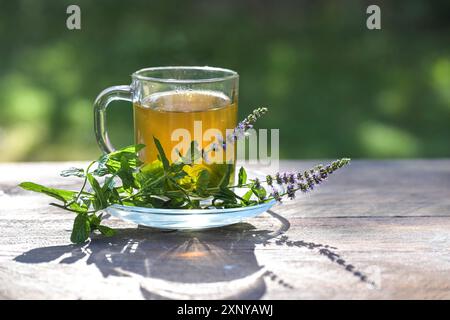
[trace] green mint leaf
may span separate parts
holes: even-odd
[[[95,230],[100,224],[101,220],[101,218],[94,213],[88,216],[91,230]]]
[[[251,197],[253,193],[253,190],[249,190],[244,194],[243,198],[246,202],[250,201]]]
[[[224,202],[225,203],[237,203],[237,196],[234,192],[229,189],[224,187],[225,188],[220,188],[219,191],[214,194],[214,198],[213,203],[214,201],[215,200],[220,200]]]
[[[158,177],[164,175],[164,169],[161,161],[157,160],[154,161],[143,166],[140,170],[139,174],[142,173],[146,175]]]
[[[252,192],[256,195],[259,200],[264,200],[266,197],[267,192],[266,191],[264,187],[260,187],[258,188],[254,186],[251,189]]]
[[[247,174],[244,168],[245,167],[241,167],[239,171],[238,178],[238,186],[241,187],[242,187],[242,185],[246,184],[247,180]]]
[[[199,158],[202,158],[202,153],[198,146],[198,145],[197,141],[193,140],[195,141],[191,141],[190,147],[185,156],[183,157],[182,158],[182,162],[185,164],[192,164],[196,162]]]
[[[76,244],[83,243],[89,238],[91,230],[88,215],[84,213],[79,213],[81,214],[78,214],[74,221],[71,237],[71,241]]]
[[[109,227],[102,225],[98,225],[97,228],[100,232],[103,235],[109,237],[114,236],[116,234],[116,230],[113,229]]]
[[[120,193],[119,193],[117,188],[113,188],[115,189],[112,189],[110,194],[109,195],[109,200],[108,198],[109,203],[114,204],[123,204],[122,199]]]
[[[96,173],[104,173],[106,167],[108,171],[107,173],[113,174],[120,170],[121,166],[122,159],[125,158],[129,167],[135,169],[143,163],[139,159],[138,152],[146,146],[142,144],[138,144],[136,145],[131,145],[100,157],[98,161],[98,172],[94,171]]]
[[[188,174],[188,173],[182,170],[181,171],[175,172],[172,177],[174,178],[172,179],[179,180],[189,175]]]
[[[196,190],[199,195],[203,197],[205,197],[208,195],[207,190],[208,185],[209,183],[210,175],[208,171],[206,170],[202,170],[199,174],[197,178],[196,185]]]
[[[109,153],[109,157],[114,156],[126,153],[132,154],[136,154],[144,148],[145,148],[145,144],[136,144],[134,145],[130,145],[112,152],[113,153]]]
[[[71,168],[64,170],[60,173],[61,176],[66,177],[72,176],[81,177],[81,178],[85,177],[85,174],[84,169],[72,167]]]
[[[182,162],[175,162],[170,165],[170,172],[175,174],[181,172],[183,172],[183,169],[186,164]]]
[[[105,192],[112,191],[114,189],[115,185],[115,180],[114,182],[115,175],[112,175],[105,179],[105,181],[102,187],[102,192],[107,193]]]
[[[190,207],[192,209],[201,209],[200,200],[191,200]]]
[[[108,204],[105,195],[99,183],[92,174],[88,173],[87,178],[96,195],[96,198],[93,203],[94,204],[94,208],[95,210],[99,210],[107,207]]]
[[[47,187],[31,182],[23,182],[19,184],[20,187],[26,190],[42,193],[57,199],[65,203],[71,201],[77,194],[77,192],[67,190],[51,188]]]
[[[89,207],[89,206],[82,204],[80,205],[79,203],[75,202],[69,202],[68,204],[62,205],[55,203],[51,203],[48,205],[54,206],[59,208],[77,213],[85,213],[88,211]]]
[[[166,208],[177,209],[185,208],[186,206],[189,202],[183,197],[172,197],[174,198],[170,198],[170,200],[164,203],[164,207]]]
[[[225,188],[229,185],[231,174],[233,170],[233,165],[231,164],[227,164],[226,171],[226,172],[221,181],[219,185],[220,188]]]
[[[163,165],[164,171],[168,171],[169,169],[169,162],[165,154],[162,146],[160,142],[157,138],[153,137],[154,141],[155,144],[159,154],[160,159]]]
[[[140,191],[146,190],[146,191],[150,190],[154,188],[160,188],[163,182],[164,173],[164,169],[161,161],[157,160],[145,165],[136,173],[135,178],[139,187]]]
[[[106,155],[102,155],[96,162],[97,162],[97,168],[91,173],[93,174],[100,177],[111,173],[106,164],[109,158],[109,156],[108,154],[104,154]]]
[[[133,174],[134,170],[130,167],[129,163],[126,157],[122,157],[120,161],[121,166],[117,173],[122,182],[123,187],[126,189],[130,189],[136,186],[135,178],[134,178]]]
[[[109,158],[109,154],[104,154],[98,158],[94,163],[98,164],[97,165],[97,168],[91,172],[93,175],[101,177],[103,176],[111,173],[106,165],[107,162]]]

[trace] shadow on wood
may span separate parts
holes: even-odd
[[[284,234],[290,227],[289,221],[272,211],[267,212],[279,222],[280,227],[275,230],[261,230],[248,223],[241,223],[221,228],[199,231],[163,231],[146,227],[119,229],[116,236],[109,238],[94,236],[90,242],[84,245],[51,246],[33,249],[18,256],[13,260],[30,264],[56,262],[62,264],[85,263],[89,265],[94,264],[104,277],[114,276],[135,278],[139,280],[142,296],[147,299],[260,299],[266,291],[265,277],[288,289],[294,288],[273,272],[258,264],[255,254],[255,245],[297,246],[317,251],[320,255],[324,255],[331,261],[340,265],[367,283],[368,278],[360,273],[333,251],[335,247],[303,241],[292,241]]]
[[[116,236],[109,238],[94,236],[90,242],[84,245],[51,246],[33,249],[22,254],[13,259],[18,262],[32,264],[54,262],[62,264],[71,264],[83,261],[88,265],[93,264],[97,267],[104,277],[113,276],[122,276],[139,278],[142,293],[145,298],[153,299],[170,298],[168,299],[189,298],[259,299],[265,292],[266,288],[263,278],[268,274],[264,267],[258,264],[255,254],[255,245],[267,242],[289,228],[289,223],[280,216],[281,226],[279,230],[257,230],[252,224],[242,223],[211,230],[184,232],[178,231],[165,231],[149,228],[119,229]]]

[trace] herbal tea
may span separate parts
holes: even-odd
[[[175,137],[175,142],[172,134],[178,129],[183,129],[189,135],[189,139],[198,143],[200,149],[215,141],[205,141],[201,132],[199,139],[198,126],[200,121],[201,125],[200,131],[204,133],[211,129],[217,129],[224,138],[226,134],[226,129],[232,129],[236,126],[237,104],[231,102],[229,97],[222,93],[213,91],[185,90],[157,93],[148,97],[139,104],[135,102],[134,110],[135,142],[147,145],[140,156],[145,163],[149,163],[157,159],[158,152],[154,143],[153,136],[159,140],[168,158],[173,161],[173,155],[179,145],[181,137]],[[214,171],[223,171],[225,165],[215,164],[207,165],[203,164],[202,168],[206,167]],[[224,151],[223,163],[227,159]],[[182,153],[188,151],[184,149]],[[211,172],[218,174],[220,172]]]

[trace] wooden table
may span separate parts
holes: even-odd
[[[20,181],[29,180],[57,187],[79,187],[80,180],[59,177],[56,172],[75,163],[0,164],[0,298],[9,299],[41,298],[88,299],[179,299],[229,298],[242,299],[410,299],[450,299],[450,160],[374,161],[361,160],[336,173],[319,190],[282,205],[258,217],[236,225],[199,232],[166,232],[145,228],[111,218],[107,224],[121,229],[114,238],[95,237],[90,243],[80,246],[70,244],[69,237],[74,215],[49,206],[47,197],[21,190],[16,186]],[[305,161],[286,161],[281,164],[284,169],[305,169],[314,163]]]

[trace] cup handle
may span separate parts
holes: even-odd
[[[130,86],[126,85],[120,85],[111,87],[104,90],[98,95],[94,103],[94,126],[96,138],[98,144],[101,150],[105,153],[110,153],[116,150],[112,145],[109,139],[108,134],[106,127],[106,110],[109,104],[113,101],[119,100],[126,101],[132,101],[132,91]]]

